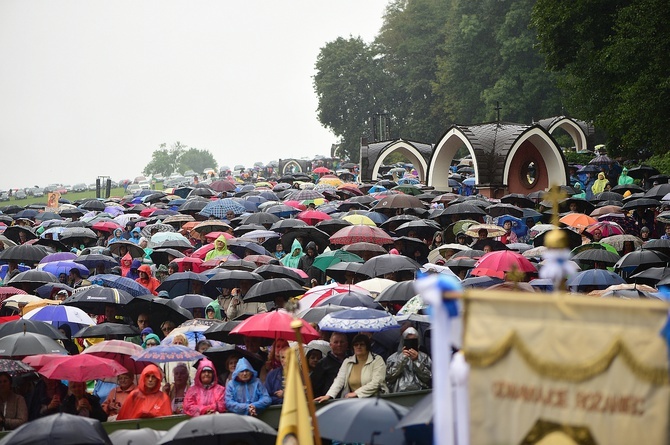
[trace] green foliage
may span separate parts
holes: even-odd
[[[161,144],[159,149],[153,152],[152,159],[144,168],[143,173],[147,175],[161,174],[166,177],[175,172],[183,172],[188,170],[192,170],[200,173],[206,168],[213,168],[216,170],[218,166],[212,154],[207,150],[200,150],[196,148],[189,148],[177,141],[168,149],[166,143]]]
[[[670,45],[670,34],[666,30],[670,15],[670,11],[665,0],[579,0],[568,2],[560,0],[536,0],[531,22],[538,33],[539,47],[546,56],[547,66],[558,74],[565,96],[565,103],[572,113],[593,121],[596,127],[604,130],[608,136],[607,147],[611,156],[640,157],[641,152],[652,150],[659,154],[667,152],[670,129],[667,124],[667,117],[670,111],[670,60],[667,49]]]
[[[569,164],[575,164],[584,165],[588,164],[590,160],[594,157],[592,153],[579,153],[572,151],[564,152],[566,160]]]
[[[670,151],[665,153],[658,154],[651,157],[644,162],[645,165],[651,166],[657,169],[661,174],[670,175]]]

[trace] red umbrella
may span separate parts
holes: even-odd
[[[181,258],[177,258],[172,261],[179,266],[179,271],[182,272],[191,270],[196,273],[199,273],[204,270],[201,266],[203,262],[203,259],[192,257],[185,257]]]
[[[602,237],[607,237],[617,235],[621,235],[625,234],[624,230],[618,223],[611,221],[599,221],[594,224],[588,226],[585,231],[592,235],[596,230],[600,230]]]
[[[214,245],[215,244],[211,243],[210,244],[206,244],[194,251],[190,256],[194,258],[199,258],[203,260],[204,260],[208,252],[214,249]]]
[[[98,343],[84,350],[81,354],[87,354],[98,357],[114,360],[130,371],[139,374],[149,362],[135,361],[130,357],[143,352],[143,348],[136,344],[122,340],[107,340]]]
[[[111,359],[103,358],[88,354],[79,354],[72,356],[66,356],[62,359],[54,360],[43,366],[38,372],[48,378],[80,382],[117,376],[128,372],[128,370],[117,362]]]
[[[116,229],[121,227],[122,226],[114,221],[100,221],[95,223],[90,227],[94,230],[96,230],[104,232],[112,232]]]
[[[324,173],[329,173],[330,171],[328,168],[324,167],[318,167],[312,170],[313,172],[319,174]]]
[[[316,210],[307,210],[296,214],[295,218],[303,221],[312,226],[313,226],[322,221],[329,220],[333,218],[326,213]]]
[[[37,354],[36,355],[26,356],[21,361],[29,365],[37,371],[47,364],[56,361],[58,361],[69,356],[61,354]]]
[[[300,210],[306,210],[307,206],[296,200],[286,200],[288,201],[284,201],[283,204],[293,207]]]
[[[368,294],[370,292],[360,286],[345,284],[334,283],[328,285],[316,286],[307,291],[299,300],[299,306],[301,311],[315,306],[325,299],[338,294],[353,291]]]
[[[339,230],[330,237],[331,244],[344,245],[362,242],[367,242],[381,245],[388,244],[393,244],[394,240],[383,229],[376,227],[364,225],[351,225],[343,228]]]
[[[487,276],[496,277],[504,279],[506,273],[515,270],[529,274],[537,274],[537,269],[529,260],[519,253],[509,250],[502,250],[487,253],[480,258],[475,264],[475,268],[472,270],[471,275],[476,276]]]
[[[235,238],[233,237],[235,236],[227,232],[215,231],[207,233],[204,237],[208,243],[213,243],[219,236],[223,235],[227,240]]]
[[[230,334],[237,334],[252,337],[258,337],[276,339],[280,338],[291,341],[297,341],[295,332],[291,327],[291,323],[295,318],[289,313],[282,310],[277,310],[269,312],[256,314],[243,321],[237,326],[230,331]],[[301,330],[302,337],[302,341],[306,343],[320,338],[320,334],[310,325],[302,319],[297,319],[303,322]]]

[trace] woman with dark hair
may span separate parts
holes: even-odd
[[[70,355],[75,355],[80,353],[78,348],[72,339],[72,335],[71,328],[68,324],[63,324],[58,328],[61,333],[67,338],[61,341],[64,347]]]
[[[338,397],[348,398],[365,397],[370,397],[382,392],[389,392],[385,382],[386,372],[386,364],[382,357],[371,352],[371,338],[364,334],[359,334],[354,337],[352,343],[354,355],[344,360],[334,381],[326,395],[316,398],[315,402],[321,402]]]
[[[12,390],[12,378],[8,372],[0,372],[0,430],[12,430],[17,428],[28,421],[28,409],[24,398],[16,393]]]

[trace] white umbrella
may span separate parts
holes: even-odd
[[[319,327],[324,330],[339,332],[380,332],[388,329],[399,328],[399,324],[393,315],[382,310],[360,307],[354,307],[352,308],[328,314],[318,323]]]
[[[387,288],[396,283],[396,281],[388,279],[382,278],[373,278],[356,283],[356,285],[368,291],[375,297]]]

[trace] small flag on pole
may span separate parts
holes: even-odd
[[[286,375],[285,380],[284,399],[278,429],[276,445],[292,445],[298,443],[301,445],[314,445],[312,426],[310,412],[306,395],[295,350],[289,347],[288,359],[287,366],[285,370]]]

